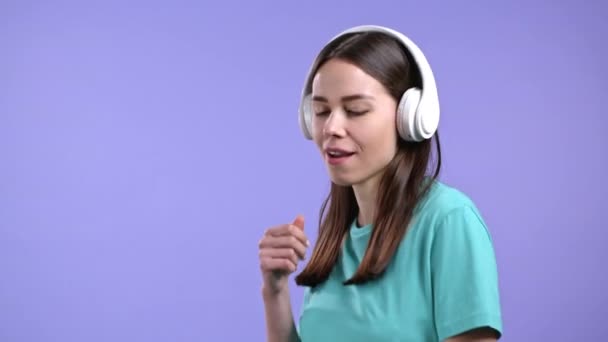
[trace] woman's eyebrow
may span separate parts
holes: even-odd
[[[350,95],[342,97],[341,100],[343,102],[365,99],[374,99],[374,97],[370,95],[358,94],[353,94],[355,95]],[[325,103],[329,102],[328,99],[322,96],[313,96],[312,100],[318,102],[325,102]]]

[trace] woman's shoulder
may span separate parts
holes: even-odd
[[[428,191],[421,200],[421,208],[440,210],[445,210],[449,211],[453,209],[465,206],[475,206],[474,202],[468,194],[463,191],[448,184],[442,181],[434,180]]]
[[[436,180],[417,207],[414,219],[416,228],[422,235],[434,240],[439,239],[451,241],[455,243],[456,241],[472,243],[473,240],[477,241],[481,246],[491,241],[490,233],[485,221],[471,197],[461,190]]]
[[[469,195],[463,191],[436,179],[431,185],[428,191],[423,197],[417,207],[416,212],[419,217],[436,221],[454,212],[466,210],[471,210],[478,214],[478,210],[474,202]]]

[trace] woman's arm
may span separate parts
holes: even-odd
[[[435,323],[440,340],[452,342],[471,341],[496,341],[502,336],[502,322],[496,260],[490,234],[475,207],[464,206],[450,211],[436,228],[433,240],[433,249],[431,253]]]
[[[481,328],[479,329],[475,329],[453,337],[447,339],[446,342],[497,342],[496,332],[492,329],[488,328]]]
[[[262,296],[264,301],[267,335],[267,342],[301,342],[297,332],[293,317],[289,293],[287,290],[278,293],[274,293],[264,288],[262,290]]]
[[[298,262],[304,259],[309,242],[304,232],[304,220],[303,216],[298,216],[293,223],[280,225],[267,230],[259,244],[260,267],[263,275],[262,296],[264,304],[267,334],[267,342],[300,342],[293,317],[289,292],[289,275],[297,269]]]

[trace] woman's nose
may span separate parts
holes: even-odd
[[[329,135],[340,136],[344,135],[345,119],[343,114],[338,110],[334,111],[328,116],[324,126],[324,131],[325,135]]]

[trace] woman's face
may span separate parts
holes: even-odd
[[[332,181],[340,185],[355,185],[378,180],[381,173],[394,156],[397,150],[396,109],[398,105],[381,83],[353,64],[339,59],[331,59],[319,69],[313,80],[312,89],[312,99],[313,117],[312,122],[313,138],[320,151]]]

